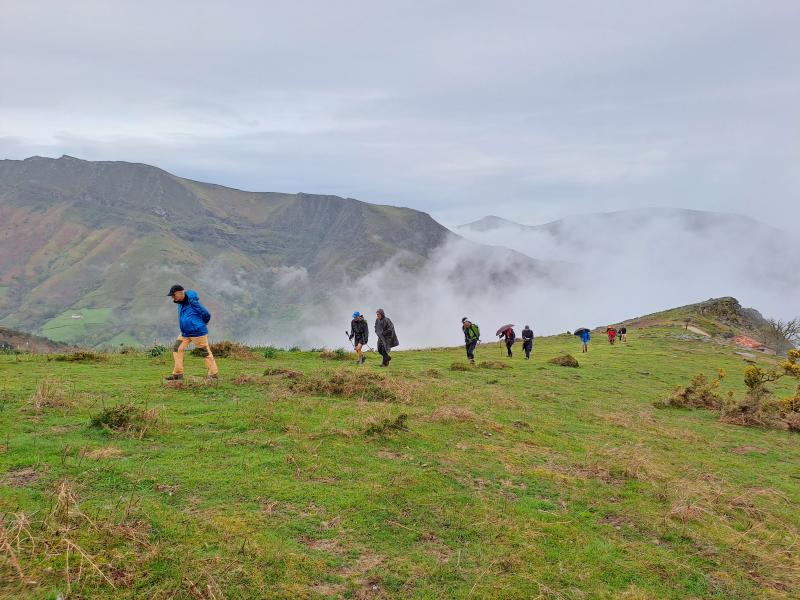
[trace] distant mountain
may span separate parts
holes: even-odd
[[[475,221],[459,226],[458,229],[469,231],[482,232],[490,231],[498,229],[512,229],[525,230],[529,227],[497,216],[487,216]]]
[[[560,260],[571,264],[569,275],[588,302],[595,306],[601,300],[609,305],[606,314],[617,314],[622,307],[637,311],[659,306],[679,305],[698,297],[718,297],[732,294],[751,305],[758,306],[771,316],[792,318],[800,312],[800,271],[796,265],[796,242],[790,233],[742,215],[694,210],[665,208],[644,208],[631,210],[573,216],[541,225],[524,225],[496,217],[489,217],[457,227],[455,231],[477,243],[504,245],[532,257],[547,261]]]
[[[309,306],[321,303],[392,258],[410,272],[422,267],[435,249],[458,237],[423,212],[326,195],[248,192],[182,178],[152,166],[122,162],[93,162],[66,156],[57,159],[34,157],[22,161],[0,160],[0,324],[84,345],[146,343],[175,334],[175,313],[164,294],[174,281],[199,290],[214,315],[215,335],[245,338],[260,333],[282,331],[289,336]],[[542,265],[520,254],[521,275]]]
[[[456,231],[473,232],[490,232],[496,230],[509,229],[532,232],[546,232],[553,236],[569,236],[577,229],[614,228],[620,226],[630,229],[646,226],[655,221],[663,222],[668,220],[674,227],[679,227],[686,231],[700,234],[709,230],[730,228],[753,229],[783,236],[785,232],[744,215],[687,209],[652,207],[572,216],[539,225],[524,225],[498,216],[487,216],[472,222],[457,226]]]

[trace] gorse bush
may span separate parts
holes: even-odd
[[[354,359],[353,353],[348,352],[342,348],[338,348],[335,350],[324,350],[319,353],[320,358],[327,360],[345,360]]]
[[[268,359],[275,359],[280,351],[280,349],[270,345],[265,348],[264,353],[264,357]]]
[[[722,398],[718,393],[719,385],[725,377],[725,371],[720,369],[715,379],[709,380],[704,373],[697,373],[688,386],[676,389],[665,401],[661,401],[654,403],[658,407],[668,406],[686,408],[703,408],[717,410],[722,407]]]
[[[147,351],[148,356],[155,358],[159,357],[163,355],[168,352],[168,347],[161,345],[155,345],[150,348]]]

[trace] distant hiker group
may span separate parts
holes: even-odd
[[[193,290],[187,290],[176,284],[170,288],[168,295],[177,306],[180,333],[173,347],[174,368],[167,381],[181,381],[184,376],[184,355],[190,344],[194,344],[204,358],[210,379],[218,379],[218,368],[209,343],[207,326],[211,318],[210,312],[200,303],[198,294]],[[392,320],[387,317],[384,310],[378,308],[374,328],[377,339],[377,351],[382,357],[381,367],[387,367],[392,359],[391,350],[400,344]],[[358,364],[365,364],[364,347],[369,349],[369,325],[360,311],[352,313],[350,331],[345,333],[350,341],[356,354]],[[471,364],[475,364],[475,351],[481,340],[480,327],[465,316],[461,321],[467,358]],[[499,327],[495,334],[505,345],[508,359],[513,357],[513,347],[517,339],[513,323]],[[534,334],[529,325],[525,325],[521,333],[523,350],[526,360],[530,360],[534,342]],[[627,342],[627,328],[623,325],[618,328],[609,325],[606,330],[609,342],[613,346],[618,338],[620,342]],[[573,333],[581,339],[583,353],[587,352],[591,336],[589,328],[579,328]]]
[[[377,350],[382,357],[382,367],[386,367],[392,359],[390,355],[391,349],[399,345],[393,322],[385,314],[384,310],[379,308],[376,312],[376,319],[374,329],[378,340]],[[363,353],[363,347],[367,345],[369,335],[367,322],[358,310],[352,314],[351,329],[348,337],[352,342],[357,355],[358,363],[363,364],[366,359]]]

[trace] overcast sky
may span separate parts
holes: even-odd
[[[127,160],[154,164],[180,175],[251,190],[326,193],[418,208],[452,226],[490,213],[530,224],[581,212],[658,205],[741,212],[791,230],[800,210],[800,2],[792,0],[540,2],[398,1],[189,2],[3,0],[0,22],[0,158],[66,154],[94,160]]]

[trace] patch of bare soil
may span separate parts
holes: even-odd
[[[41,477],[41,474],[31,467],[12,470],[6,473],[0,480],[1,484],[11,487],[22,487],[30,485],[36,481]]]

